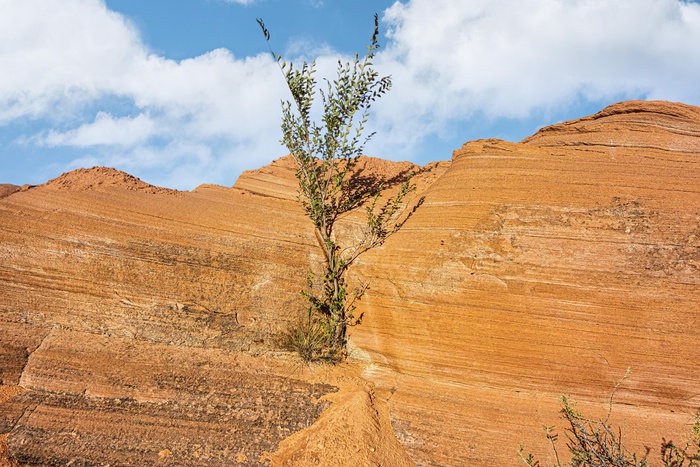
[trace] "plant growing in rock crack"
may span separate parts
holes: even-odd
[[[300,203],[313,224],[314,232],[325,259],[325,271],[319,288],[310,274],[307,289],[302,292],[309,304],[306,317],[289,331],[286,342],[306,360],[325,359],[337,360],[344,357],[348,326],[355,324],[354,304],[366,290],[366,285],[349,291],[346,283],[346,274],[350,266],[361,254],[379,245],[402,225],[398,221],[406,207],[406,196],[416,188],[411,181],[413,174],[406,174],[396,194],[384,202],[380,202],[380,195],[384,187],[380,181],[361,177],[356,168],[366,142],[374,135],[362,136],[372,103],[391,89],[391,77],[381,77],[372,67],[372,60],[378,47],[378,18],[375,13],[374,30],[367,53],[362,59],[356,54],[352,62],[337,61],[337,79],[326,82],[325,89],[319,88],[323,114],[319,123],[312,120],[312,109],[316,95],[315,61],[296,67],[273,52],[270,42],[270,34],[261,19],[257,19],[271,51],[284,76],[293,100],[282,102],[282,140],[296,162]],[[365,207],[366,223],[360,239],[342,245],[337,238],[336,225],[341,216],[360,207]]]
[[[608,412],[605,420],[590,420],[576,409],[576,404],[567,397],[563,395],[561,413],[568,425],[565,431],[567,438],[567,446],[572,458],[566,463],[561,462],[556,446],[558,435],[554,431],[554,427],[544,427],[555,458],[554,467],[645,467],[649,465],[646,457],[649,453],[649,448],[643,459],[638,459],[637,455],[629,451],[623,443],[621,429],[614,430],[609,423],[615,393],[621,383],[630,373],[629,368],[625,375],[615,386],[610,396]],[[660,452],[663,467],[700,467],[700,410],[699,408],[689,437],[681,448],[670,441],[662,440]],[[540,467],[540,462],[530,453],[524,454],[524,446],[520,445],[519,455],[522,463],[530,467]]]

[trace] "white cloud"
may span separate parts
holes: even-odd
[[[393,76],[394,88],[377,107],[377,119],[385,123],[389,141],[405,138],[416,141],[430,133],[438,133],[449,123],[479,116],[490,118],[524,118],[536,112],[561,108],[577,100],[600,101],[633,97],[658,98],[700,104],[700,47],[700,5],[677,0],[469,0],[412,0],[404,4],[397,2],[385,12],[384,19],[389,28],[389,44],[377,57],[377,69]]]
[[[116,146],[108,147],[98,155],[88,154],[72,161],[65,170],[98,165],[117,167],[131,174],[136,174],[145,181],[159,186],[190,189],[204,183],[211,183],[229,186],[234,183],[230,176],[250,168],[240,161],[249,161],[256,154],[274,154],[268,159],[272,159],[281,155],[279,146],[274,138],[262,138],[233,145],[225,143],[217,144],[210,141],[199,142],[195,140],[183,138],[170,139],[164,146],[145,145],[128,148]],[[255,164],[251,168],[256,168],[270,161],[266,160]]]
[[[182,61],[170,60],[152,53],[142,41],[137,30],[120,15],[109,10],[102,0],[0,0],[0,61],[3,71],[0,75],[0,126],[18,118],[50,120],[57,128],[24,140],[49,147],[66,146],[92,149],[86,158],[132,170],[152,180],[172,180],[171,174],[187,168],[188,179],[194,180],[193,173],[201,174],[200,180],[217,181],[231,180],[219,172],[208,178],[205,173],[227,167],[235,174],[244,169],[257,167],[282,154],[278,143],[279,101],[285,83],[269,53],[239,60],[224,48]],[[128,102],[124,114],[113,113],[108,106],[100,109],[101,101],[119,99]],[[251,148],[251,141],[266,141],[256,145],[258,152],[243,152],[229,148]],[[184,182],[175,182],[174,187],[194,187]],[[92,116],[85,113],[97,106]]]
[[[144,58],[146,51],[133,27],[120,16],[106,9],[102,2],[91,0],[2,0],[0,4],[0,53],[3,71],[0,75],[0,122],[24,116],[38,117],[57,104],[72,106],[92,99],[106,92],[119,92],[120,77],[125,70],[133,69],[135,62]]]
[[[65,146],[88,147],[102,145],[124,146],[129,147],[146,141],[153,135],[155,128],[153,120],[147,114],[140,114],[133,118],[128,117],[116,118],[106,112],[98,112],[94,122],[82,125],[76,129],[65,132],[50,130],[47,136],[39,139],[39,143],[46,146]]]
[[[278,68],[268,53],[240,59],[223,48],[177,62],[151,52],[129,20],[107,8],[103,0],[0,0],[0,127],[18,119],[48,121],[51,127],[21,139],[27,144],[81,149],[74,163],[116,165],[154,183],[189,189],[202,182],[233,183],[226,175],[259,166],[284,153],[279,146],[279,98],[287,95]],[[429,136],[444,135],[475,118],[520,118],[564,108],[573,102],[645,97],[700,103],[700,5],[677,0],[412,0],[394,4],[383,16],[389,39],[374,61],[379,73],[393,75],[394,88],[375,105],[371,130],[380,131],[368,151],[373,155],[407,157]],[[338,57],[329,45],[311,48],[309,43],[292,43],[287,56],[316,57],[319,76],[333,77]],[[123,103],[118,107],[103,104],[115,100]]]

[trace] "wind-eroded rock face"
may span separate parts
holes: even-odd
[[[521,441],[546,461],[549,452],[542,426],[563,425],[557,418],[558,396],[569,393],[585,412],[601,413],[615,384],[630,366],[633,375],[618,390],[612,421],[624,424],[625,438],[642,455],[648,445],[655,462],[662,437],[684,440],[695,408],[700,407],[700,365],[696,348],[700,325],[700,108],[668,103],[629,102],[613,106],[592,117],[547,128],[519,144],[493,140],[470,142],[454,153],[451,168],[425,192],[425,201],[404,229],[388,240],[383,249],[367,254],[357,272],[373,285],[360,306],[366,320],[352,332],[358,355],[370,363],[366,376],[382,382],[390,401],[395,431],[419,465],[515,465]]]
[[[17,186],[9,184],[0,184],[0,199],[1,199],[19,190],[21,188]]]
[[[189,194],[155,187],[113,169],[95,168],[68,173],[41,186],[4,198],[0,213],[1,258],[0,291],[4,299],[0,306],[3,322],[69,330],[185,346],[247,349],[256,347],[280,326],[280,317],[269,312],[293,308],[299,300],[296,290],[305,276],[303,270],[316,261],[313,237],[303,230],[303,217],[294,200],[287,196],[269,197],[245,189],[246,179],[254,183],[257,173],[244,176],[236,189],[204,185]],[[293,178],[290,165],[284,161],[274,165],[281,180]],[[17,380],[17,374],[3,377],[5,381]]]
[[[42,186],[8,195],[0,204],[0,377],[4,385],[20,384],[27,390],[5,406],[0,424],[9,435],[10,452],[24,465],[108,464],[119,465],[258,465],[264,451],[275,451],[278,441],[312,423],[325,406],[315,399],[334,389],[287,379],[288,368],[271,368],[263,362],[242,361],[234,351],[263,349],[297,304],[299,283],[305,279],[304,270],[314,258],[312,238],[304,235],[295,201],[282,197],[260,196],[244,188],[201,187],[190,194],[157,188],[114,169],[94,168],[70,172]],[[274,166],[281,181],[292,168],[283,161]],[[256,180],[256,172],[243,176],[240,185]]]
[[[313,376],[293,377],[300,372],[294,365],[261,356],[277,349],[275,341],[280,330],[299,317],[304,302],[299,292],[306,282],[308,271],[322,260],[315,239],[297,202],[293,160],[285,157],[264,168],[243,174],[232,189],[205,185],[189,193],[155,187],[122,172],[99,167],[74,171],[40,186],[11,193],[0,201],[0,383],[7,387],[19,384],[27,390],[0,410],[0,434],[9,432],[9,450],[23,464],[105,463],[139,465],[258,465],[264,452],[275,451],[278,441],[311,424],[326,405],[315,399],[337,389]],[[365,159],[358,166],[362,175],[389,179],[415,166]],[[365,394],[364,383],[349,394]],[[367,437],[377,432],[368,420]]]
[[[304,304],[299,294],[309,269],[320,263],[320,250],[296,199],[294,168],[289,157],[243,175],[232,189],[205,185],[189,193],[158,188],[112,169],[96,168],[72,172],[39,187],[0,191],[0,404],[0,435],[6,432],[10,453],[26,464],[258,465],[267,459],[274,465],[424,465],[515,465],[521,442],[548,464],[548,443],[540,427],[557,425],[558,396],[570,393],[585,413],[604,414],[613,385],[630,366],[633,373],[618,389],[613,417],[637,453],[649,446],[653,460],[662,436],[682,439],[693,410],[700,405],[700,368],[695,349],[700,320],[700,108],[661,102],[629,102],[612,106],[591,117],[546,128],[519,144],[494,140],[470,142],[454,153],[453,160],[422,167],[363,158],[359,168],[365,176],[390,180],[413,169],[417,174],[416,208],[402,229],[381,247],[362,256],[349,276],[371,285],[358,307],[363,323],[351,329],[351,361],[376,388],[354,380],[352,367],[318,372],[300,371],[275,351],[275,335],[297,316]],[[357,216],[349,216],[340,232],[352,236]],[[288,436],[312,424],[329,403],[333,404],[310,429]]]

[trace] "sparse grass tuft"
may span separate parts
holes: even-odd
[[[332,340],[328,330],[328,325],[319,320],[307,319],[301,319],[290,326],[281,336],[280,342],[283,349],[297,353],[305,363],[314,362],[337,363],[342,359],[342,350],[332,346]]]

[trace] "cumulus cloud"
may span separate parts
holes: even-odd
[[[121,168],[131,168],[142,174],[152,170],[149,179],[158,182],[172,179],[168,174],[178,167],[200,167],[188,173],[211,173],[210,182],[221,182],[224,178],[222,168],[233,167],[234,173],[264,164],[282,152],[278,142],[279,99],[285,86],[276,65],[268,54],[236,59],[228,50],[219,49],[183,61],[174,61],[152,53],[142,41],[137,30],[122,16],[109,10],[102,0],[2,0],[0,4],[0,58],[4,72],[0,74],[0,126],[19,119],[42,119],[50,121],[55,128],[27,140],[43,146],[55,147],[66,146],[91,149],[85,159],[105,164],[118,163]],[[114,113],[100,105],[118,99],[122,113]],[[255,144],[255,152],[240,152],[229,148],[251,148],[251,141],[265,141]],[[177,187],[193,187],[178,182]]]
[[[116,118],[109,114],[99,111],[94,122],[82,125],[78,128],[65,132],[50,130],[47,136],[38,139],[39,143],[45,146],[66,146],[87,147],[99,145],[132,146],[145,141],[154,133],[155,127],[153,120],[145,114],[140,114],[133,118],[126,117]]]
[[[627,97],[658,98],[696,103],[700,102],[700,47],[700,4],[676,0],[470,0],[412,0],[405,3],[396,3],[383,14],[388,30],[389,45],[378,55],[377,66],[394,77],[394,89],[379,106],[380,117],[398,138],[411,134],[414,140],[428,133],[439,133],[446,122],[467,119],[476,115],[488,118],[525,118],[538,111],[556,109],[581,99],[594,102]]]
[[[16,120],[49,122],[44,130],[24,139],[25,143],[57,148],[77,148],[81,150],[71,165],[94,163],[117,166],[158,184],[189,189],[202,182],[225,183],[226,175],[265,164],[285,151],[279,145],[279,99],[287,94],[277,66],[268,53],[238,58],[223,48],[177,62],[154,53],[142,39],[137,28],[122,16],[108,9],[103,0],[0,0],[0,127]],[[380,131],[368,150],[373,155],[411,157],[428,137],[445,136],[477,119],[524,119],[538,113],[561,110],[575,102],[602,102],[632,98],[669,99],[700,105],[700,4],[681,0],[409,0],[396,3],[382,14],[388,37],[374,61],[379,73],[393,75],[394,89],[376,104],[370,130]],[[330,46],[291,41],[287,58],[316,58],[320,76],[333,77],[338,56]]]
[[[146,56],[146,49],[141,43],[135,29],[120,16],[106,9],[102,2],[88,0],[5,0],[0,3],[0,51],[4,72],[0,74],[0,123],[15,118],[26,116],[38,117],[57,104],[72,106],[95,98],[104,92],[120,92],[120,77]]]

